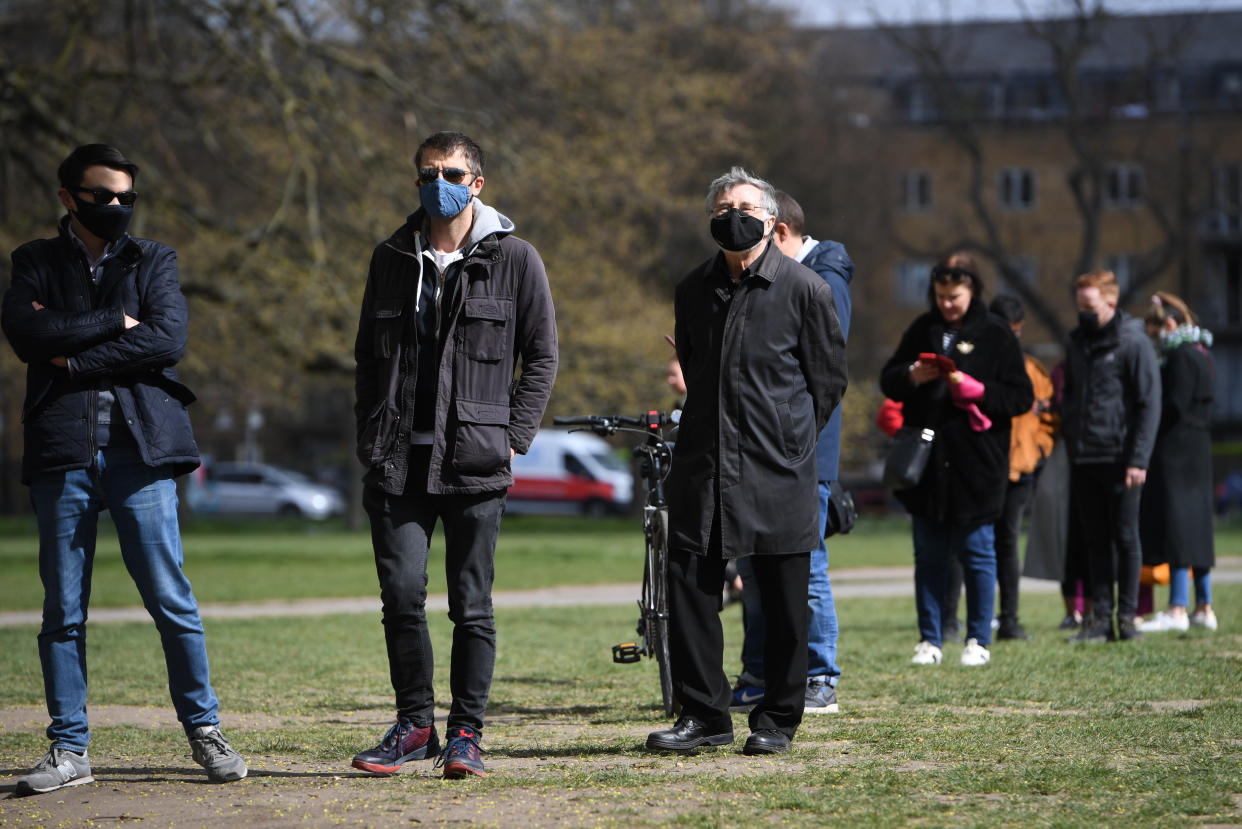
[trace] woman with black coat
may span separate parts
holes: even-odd
[[[918,485],[894,493],[912,515],[916,599],[920,638],[913,664],[938,664],[942,658],[941,614],[949,557],[958,557],[964,569],[967,598],[967,642],[960,659],[963,665],[981,666],[989,661],[996,574],[993,522],[1000,516],[1008,477],[1011,417],[1030,410],[1035,400],[1018,341],[1005,321],[987,311],[977,266],[970,254],[953,253],[933,268],[928,290],[929,310],[913,321],[880,374],[883,394],[903,404],[904,428],[935,431],[931,457]]]
[[[1138,626],[1144,632],[1187,631],[1191,625],[1215,631],[1218,622],[1211,606],[1210,572],[1215,563],[1213,528],[1213,497],[1210,426],[1215,384],[1214,364],[1207,348],[1212,344],[1212,333],[1198,327],[1193,314],[1179,297],[1157,291],[1145,320],[1149,334],[1155,338],[1161,366],[1162,406],[1160,424],[1142,497],[1139,532],[1145,565],[1167,563],[1170,567],[1169,607]],[[1188,615],[1190,572],[1193,568],[1196,602],[1194,612]]]

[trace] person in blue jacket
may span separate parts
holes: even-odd
[[[828,571],[828,553],[824,538],[831,483],[837,483],[843,410],[838,406],[819,435],[816,446],[820,536],[819,545],[811,552],[808,606],[808,671],[804,713],[837,713],[836,688],[841,672],[837,664],[838,625]],[[818,241],[804,233],[804,212],[796,200],[784,191],[777,191],[778,218],[773,233],[773,241],[782,252],[819,274],[830,287],[844,339],[848,340],[851,306],[849,287],[854,273],[854,265],[842,243],[830,240]],[[742,652],[743,669],[733,690],[732,710],[749,711],[764,695],[764,619],[756,591],[744,589],[753,582],[751,559],[744,557],[737,560],[744,587],[742,592],[744,638]]]
[[[30,489],[40,537],[39,566],[45,593],[42,625],[38,640],[50,725],[50,752],[15,786],[18,795],[38,794],[93,781],[87,751],[90,735],[87,718],[86,621],[99,513],[108,509],[117,531],[122,557],[161,636],[173,703],[196,760],[214,783],[245,778],[247,766],[219,730],[218,702],[210,681],[203,628],[192,587],[183,572],[175,476],[194,470],[201,463],[186,407],[196,398],[179,380],[175,367],[185,352],[188,334],[186,301],[179,288],[176,252],[159,242],[131,237],[126,231],[138,196],[132,185],[139,169],[114,147],[91,143],[75,149],[60,166],[58,198],[67,211],[56,237],[29,242],[12,253],[12,282],[4,296],[0,324],[16,354],[27,366],[22,477]]]

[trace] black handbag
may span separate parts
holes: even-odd
[[[927,428],[902,427],[895,436],[893,444],[886,459],[883,478],[884,487],[894,490],[902,490],[912,488],[920,482],[930,458],[934,434],[934,430]]]
[[[851,493],[838,481],[828,482],[829,498],[827,507],[824,538],[839,534],[848,534],[854,527],[857,517],[854,501]]]

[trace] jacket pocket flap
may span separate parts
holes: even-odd
[[[479,297],[465,297],[463,308],[464,316],[471,319],[478,319],[503,322],[508,319],[512,300],[481,296]]]
[[[494,425],[509,425],[509,408],[507,404],[459,399],[456,406],[459,420],[464,422]]]
[[[378,319],[387,318],[395,318],[401,316],[406,301],[404,297],[397,297],[395,298],[380,298],[375,301],[374,308],[374,317]]]

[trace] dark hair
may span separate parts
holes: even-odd
[[[103,166],[128,173],[132,179],[136,179],[139,167],[131,162],[117,149],[108,145],[96,143],[79,146],[58,167],[58,177],[61,187],[67,189],[78,187],[82,184],[85,172],[90,166]]]
[[[470,171],[474,176],[482,176],[484,167],[484,155],[482,149],[471,139],[462,133],[454,131],[441,131],[428,136],[418,147],[414,156],[414,162],[416,169],[421,169],[421,161],[424,151],[429,149],[447,155],[451,155],[460,150],[464,152]]]
[[[972,295],[972,300],[983,300],[983,284],[978,272],[978,268],[972,255],[962,252],[956,252],[948,255],[932,268],[927,291],[927,300],[931,308],[936,309],[934,285],[958,285],[968,282]]]
[[[777,212],[777,221],[786,224],[794,235],[801,235],[804,227],[804,213],[798,202],[786,192],[778,190],[776,194]]]
[[[1145,316],[1145,321],[1162,328],[1165,319],[1170,318],[1179,326],[1189,322],[1196,322],[1195,316],[1181,298],[1168,292],[1158,290],[1151,298],[1151,304],[1148,312]]]
[[[1025,309],[1022,300],[1017,296],[1002,294],[994,298],[990,304],[989,310],[1011,324],[1023,321],[1025,317]]]

